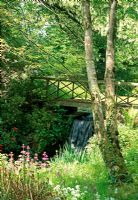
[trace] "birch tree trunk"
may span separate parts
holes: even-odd
[[[121,150],[119,146],[118,135],[116,116],[115,99],[114,73],[114,48],[113,44],[115,24],[115,19],[117,0],[112,0],[111,2],[109,20],[109,28],[107,38],[106,64],[105,76],[106,94],[106,124],[104,121],[103,109],[101,100],[100,95],[100,89],[99,89],[95,66],[93,49],[92,32],[92,25],[90,9],[90,0],[82,0],[83,17],[84,23],[85,41],[84,39],[85,47],[85,53],[86,67],[88,79],[89,89],[91,94],[92,102],[92,110],[94,117],[95,131],[98,135],[99,141],[99,146],[102,153],[103,158],[107,167],[108,167],[110,174],[114,181],[118,183],[124,181],[128,178],[128,174],[123,157],[121,153]]]
[[[85,55],[86,67],[88,79],[89,88],[91,96],[92,104],[93,115],[95,123],[95,128],[100,140],[102,140],[102,138],[105,138],[105,132],[104,119],[102,105],[101,101],[100,92],[97,79],[95,64],[94,57],[93,49],[92,32],[91,24],[90,5],[88,0],[84,1],[83,2],[83,14],[84,20],[85,38],[84,42],[85,44]]]
[[[112,161],[112,163],[110,163],[112,169],[113,176],[119,176],[120,179],[125,179],[128,175],[123,156],[122,155],[121,150],[119,144],[118,134],[117,119],[115,96],[115,73],[114,75],[115,67],[114,62],[115,58],[114,49],[114,45],[116,30],[116,16],[117,4],[117,0],[110,0],[109,22],[108,26],[107,39],[106,58],[105,80],[106,92],[105,104],[106,106],[106,132],[108,136],[108,139],[111,144],[109,149],[113,154],[114,152],[114,157]]]

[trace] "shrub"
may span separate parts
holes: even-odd
[[[66,140],[69,133],[70,119],[64,115],[64,110],[56,106],[52,106],[50,107],[47,103],[45,87],[45,82],[42,80],[37,80],[33,81],[28,77],[24,79],[18,77],[9,81],[6,93],[0,100],[1,107],[0,120],[0,126],[2,138],[3,138],[0,144],[2,143],[6,152],[13,150],[13,141],[11,145],[10,141],[11,136],[13,127],[17,127],[18,131],[15,137],[16,141],[16,144],[14,144],[14,151],[18,151],[18,145],[21,145],[23,143],[32,145],[34,151],[41,152],[47,147],[47,151],[49,146],[52,146],[52,148],[58,148],[59,144]],[[9,142],[8,144],[5,142]]]

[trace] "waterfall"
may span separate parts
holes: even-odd
[[[69,138],[69,145],[70,143],[72,147],[73,145],[77,150],[81,150],[84,149],[87,144],[90,137],[94,134],[94,130],[93,119],[91,114],[87,114],[87,115],[80,116],[75,119],[74,120],[71,130]]]

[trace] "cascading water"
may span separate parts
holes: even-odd
[[[80,116],[75,119],[72,126],[71,132],[69,138],[69,145],[70,143],[72,147],[73,145],[77,150],[81,150],[84,149],[87,144],[90,137],[94,134],[94,130],[93,121],[92,115],[89,114],[85,116]]]

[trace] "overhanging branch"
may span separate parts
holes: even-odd
[[[52,4],[47,0],[38,0],[38,1],[47,7],[51,9],[49,10],[55,11],[59,11],[61,13],[65,15],[70,19],[76,23],[80,26],[82,27],[82,25],[78,19],[77,20],[77,15],[75,11],[74,13],[74,11],[70,9],[66,9],[64,6],[60,6],[59,3],[55,2],[57,3],[52,3]],[[55,13],[56,15],[58,14],[56,13]]]

